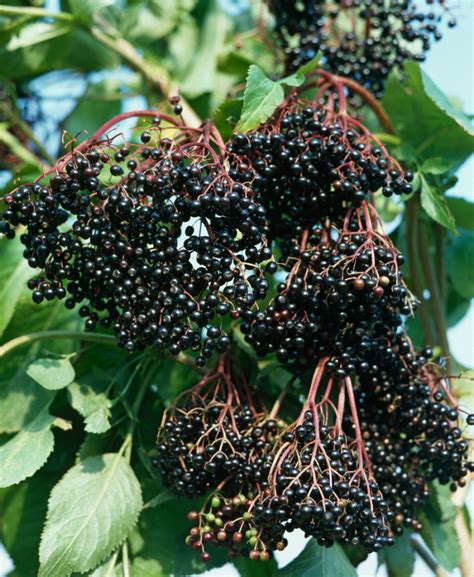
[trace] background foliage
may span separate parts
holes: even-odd
[[[129,355],[115,348],[113,338],[82,334],[81,320],[58,304],[33,305],[25,284],[31,273],[21,255],[21,244],[0,240],[0,403],[0,536],[16,567],[9,577],[63,577],[80,573],[96,577],[131,575],[138,577],[178,575],[204,572],[205,566],[183,542],[188,525],[186,514],[193,503],[175,499],[161,487],[157,472],[149,464],[162,411],[178,393],[198,381],[199,375],[189,366],[148,353]],[[62,0],[59,12],[50,13],[41,1],[0,3],[0,163],[5,191],[21,180],[32,179],[74,140],[82,140],[115,114],[137,106],[169,109],[168,96],[182,93],[187,119],[212,117],[226,138],[236,125],[246,131],[266,119],[281,101],[288,87],[302,83],[304,71],[280,81],[273,80],[281,66],[253,28],[261,10],[258,1],[232,17],[217,0]],[[445,331],[463,319],[474,293],[474,205],[464,199],[445,196],[456,183],[456,172],[474,150],[469,118],[437,88],[428,76],[414,63],[407,63],[403,80],[391,77],[383,104],[395,131],[389,135],[369,117],[373,129],[399,159],[415,171],[415,194],[405,204],[383,199],[378,208],[391,225],[394,241],[409,257],[408,280],[418,297],[427,297],[410,329],[416,344],[439,343],[452,375],[462,369],[450,355]],[[448,572],[460,565],[469,521],[459,533],[460,518],[469,517],[461,498],[453,505],[444,487],[438,486],[426,512],[423,535],[416,539],[408,533],[379,557],[393,577],[410,577],[417,552]],[[356,574],[353,566],[363,560],[357,552],[336,547],[326,550],[311,542],[300,556],[280,571],[273,562],[251,565],[243,559],[234,562],[240,575],[308,577],[317,574],[349,577]],[[272,360],[257,361],[237,332],[234,345],[247,371],[270,398],[277,395],[289,376]],[[472,406],[472,388],[469,378],[455,381],[460,403]],[[304,384],[297,381],[287,407],[296,402]],[[227,559],[215,555],[211,566],[221,566]]]

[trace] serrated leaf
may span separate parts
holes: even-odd
[[[131,467],[120,454],[117,453],[88,458],[71,468],[52,491],[48,506],[47,518],[40,546],[40,566],[39,577],[67,577],[74,572],[85,572],[94,568],[108,556],[124,540],[135,525],[143,505],[140,485]]]
[[[474,297],[474,235],[470,234],[464,234],[453,240],[447,251],[447,267],[451,282],[457,292],[462,296],[468,299]]]
[[[256,65],[251,65],[249,68],[246,87],[244,93],[244,101],[242,115],[235,129],[238,132],[247,132],[256,129],[263,122],[269,118],[284,99],[284,90],[281,84],[273,81]]]
[[[46,409],[15,436],[0,447],[0,487],[7,487],[18,483],[31,476],[45,464],[54,447],[54,436],[50,429],[55,417],[49,414]]]
[[[455,233],[456,231],[455,222],[453,217],[449,210],[447,202],[441,191],[435,186],[428,182],[427,178],[420,172],[421,194],[421,205],[428,215],[434,220],[449,230]]]
[[[319,546],[314,540],[310,540],[300,555],[286,566],[279,570],[277,575],[283,577],[313,577],[316,575],[336,577],[357,577],[357,572],[351,564],[340,546],[337,544],[329,548]]]
[[[3,239],[0,242],[0,261],[2,265],[0,269],[0,307],[0,337],[8,325],[13,315],[23,287],[32,273],[27,262],[22,256],[24,248],[20,242]]]
[[[410,542],[410,535],[409,531],[404,531],[403,535],[396,537],[394,546],[384,548],[379,554],[380,561],[385,562],[389,573],[390,577],[411,577],[413,574],[415,566],[415,554]]]
[[[49,390],[59,390],[71,384],[75,377],[75,371],[69,359],[65,358],[60,359],[52,358],[42,358],[36,360],[27,367],[27,374],[39,384]]]
[[[77,411],[85,418],[85,430],[90,433],[100,434],[105,432],[110,428],[111,402],[103,392],[98,392],[91,386],[84,381],[72,383],[68,388],[68,395],[72,406]]]

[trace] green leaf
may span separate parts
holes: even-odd
[[[85,418],[85,430],[90,433],[100,434],[105,432],[110,429],[111,403],[105,393],[99,392],[89,385],[85,379],[82,379],[78,382],[72,383],[68,388],[68,394],[71,404],[75,410]]]
[[[250,65],[247,79],[247,83],[244,94],[244,101],[242,115],[235,129],[238,132],[247,132],[256,129],[263,122],[269,118],[284,99],[284,91],[281,84],[273,81],[256,65]]]
[[[462,296],[469,299],[474,297],[474,235],[469,234],[465,234],[454,239],[448,248],[447,253],[447,267],[451,282],[457,292]]]
[[[75,371],[69,359],[65,358],[60,359],[50,358],[42,358],[34,361],[27,369],[27,374],[43,387],[49,390],[58,390],[66,387],[75,379]]]
[[[92,24],[99,13],[102,14],[111,6],[115,3],[115,0],[68,0],[71,11],[79,21],[88,26]]]
[[[242,111],[243,101],[236,99],[231,100],[227,100],[223,102],[213,111],[212,116],[213,121],[220,133],[222,137],[225,141],[231,138],[235,126],[241,115]]]
[[[83,97],[79,100],[76,106],[64,122],[64,128],[71,136],[75,137],[80,134],[79,141],[85,139],[90,136],[102,125],[109,119],[119,113],[121,109],[121,101],[122,95],[118,93],[118,89],[114,92],[108,86],[106,82],[102,82],[87,91]],[[113,99],[107,97],[112,95]]]
[[[212,93],[215,88],[219,53],[224,43],[226,32],[228,28],[228,18],[220,6],[218,0],[205,0],[200,2],[200,7],[203,12],[203,18],[199,26],[199,36],[197,46],[197,52],[193,56],[190,67],[180,89],[189,97],[194,98],[205,93]],[[169,8],[169,2],[165,2],[165,5]]]
[[[31,276],[32,272],[28,265],[27,261],[22,257],[24,246],[17,240],[13,241],[4,239],[0,241],[0,260],[2,264],[0,268],[0,307],[0,337],[8,325],[14,313],[19,298],[27,280]]]
[[[430,217],[437,222],[451,231],[456,233],[455,223],[454,219],[449,209],[446,199],[438,188],[434,185],[428,182],[427,178],[421,173],[419,173],[421,185],[421,204],[423,208]]]
[[[448,324],[448,328],[452,328],[461,321],[470,310],[471,299],[462,296],[450,286],[449,287],[446,302],[446,317]]]
[[[402,82],[395,73],[389,78],[384,95],[383,104],[393,123],[397,134],[406,145],[413,147],[417,159],[419,163],[436,157],[443,158],[446,163],[451,163],[453,169],[458,168],[471,154],[474,150],[474,139],[468,128],[469,122],[467,117],[452,107],[430,79],[421,69],[419,65],[413,62],[406,62]]]
[[[55,476],[48,471],[42,470],[35,475],[33,479],[29,479],[16,486],[4,489],[0,493],[6,496],[5,503],[1,508],[1,539],[13,561],[18,574],[23,577],[37,576],[39,567],[38,551],[41,533],[46,515],[48,496],[56,480]]]
[[[462,406],[466,407],[472,412],[474,412],[474,370],[467,370],[462,372],[461,377],[454,380],[454,385],[456,389],[457,394],[457,398]]]
[[[435,557],[442,566],[451,572],[459,566],[461,558],[461,551],[454,523],[456,515],[456,508],[451,501],[451,493],[448,487],[435,483],[433,487],[433,495],[425,508],[423,518],[421,519],[423,527],[421,533],[425,542]]]
[[[410,532],[405,530],[401,536],[396,537],[394,546],[383,549],[379,554],[379,558],[381,561],[386,563],[390,577],[410,577],[413,575],[415,564],[415,554],[410,542]]]
[[[108,556],[124,540],[135,525],[143,505],[140,486],[133,471],[121,454],[117,453],[88,458],[71,468],[52,491],[48,506],[48,513],[40,547],[40,566],[39,577],[67,577],[73,572],[85,572],[94,568]]]
[[[264,562],[253,561],[247,558],[239,556],[234,561],[234,565],[239,572],[240,577],[274,577],[278,572],[278,565],[274,559]]]
[[[297,70],[296,74],[304,76],[310,72],[318,68],[321,60],[322,54],[318,53],[316,56],[304,64]]]
[[[24,80],[44,73],[62,69],[88,71],[114,67],[119,61],[117,54],[97,41],[84,29],[76,27],[72,28],[69,24],[59,23],[34,22],[23,26],[18,36],[12,37],[9,42],[0,45],[0,59],[2,63],[0,70],[0,77],[12,80]]]
[[[315,577],[315,575],[337,577],[357,577],[357,572],[348,560],[341,547],[337,544],[329,548],[319,546],[315,541],[311,539],[306,546],[302,553],[294,560],[286,566],[279,570],[277,574],[282,577]]]
[[[474,203],[463,198],[451,197],[447,197],[446,200],[449,208],[455,220],[457,227],[474,232]]]
[[[441,175],[449,172],[453,165],[452,163],[442,158],[438,157],[425,160],[421,166],[420,171],[424,173],[429,173],[435,175]]]
[[[46,407],[48,407],[54,394],[38,386],[26,373],[26,367],[21,365],[24,359],[24,353],[20,352],[14,354],[10,354],[0,362],[0,432],[7,433],[17,432],[30,422]]]
[[[49,414],[46,409],[15,436],[0,447],[0,462],[2,466],[0,469],[0,487],[7,487],[18,483],[31,476],[45,464],[54,447],[54,436],[50,429],[55,417]]]
[[[223,551],[215,550],[212,555],[210,563],[203,563],[198,552],[183,544],[191,526],[186,514],[191,510],[199,510],[203,500],[175,498],[155,508],[145,509],[141,514],[138,525],[129,538],[131,556],[135,559],[146,559],[148,567],[152,567],[156,571],[154,575],[167,577],[171,574],[181,576],[204,572],[214,567],[218,567],[228,562],[228,557]],[[148,577],[148,572],[143,575]]]

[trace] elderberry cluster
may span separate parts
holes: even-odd
[[[266,458],[272,439],[277,429],[276,421],[257,411],[245,385],[236,383],[230,372],[219,371],[210,377],[206,376],[194,387],[177,399],[173,407],[165,413],[163,425],[158,435],[156,464],[159,468],[165,484],[172,487],[179,494],[192,495],[205,493],[217,487],[227,479],[232,478],[232,486],[240,486],[244,483],[265,483],[265,474],[271,465]]]
[[[382,96],[386,79],[392,70],[401,69],[406,60],[423,61],[433,42],[441,39],[440,23],[448,11],[445,0],[427,0],[423,6],[413,0],[325,0],[299,0],[295,2],[284,0],[269,0],[268,5],[275,19],[275,30],[278,40],[284,51],[287,72],[294,71],[320,53],[323,57],[323,64],[332,73],[351,78],[367,88],[378,97]],[[456,24],[455,18],[449,17],[447,26],[452,27]]]
[[[213,149],[200,142],[184,143],[164,137],[155,124],[153,146],[150,132],[143,132],[140,146],[124,145],[111,156],[96,146],[72,155],[64,165],[60,163],[48,184],[35,183],[21,187],[4,198],[6,209],[0,214],[0,232],[12,239],[16,226],[23,225],[25,229],[20,238],[25,247],[24,255],[31,267],[41,269],[40,275],[29,283],[34,302],[63,298],[67,308],[79,307],[79,315],[86,319],[86,329],[93,330],[97,324],[114,329],[118,344],[130,352],[150,346],[169,350],[173,355],[187,349],[199,352],[198,364],[202,365],[215,351],[223,352],[231,341],[222,329],[222,318],[230,314],[236,317],[266,295],[268,281],[254,266],[272,255],[265,243],[266,219],[264,211],[254,200],[252,191],[241,183],[232,181]]]
[[[332,356],[331,364],[340,376],[359,369],[368,356],[385,339],[387,330],[396,331],[402,322],[401,315],[410,314],[416,307],[416,303],[406,287],[399,267],[405,260],[388,239],[375,230],[366,231],[359,221],[363,217],[356,209],[342,230],[315,227],[308,236],[314,248],[294,249],[282,268],[289,274],[277,287],[278,294],[267,306],[247,315],[240,328],[260,356],[275,352],[282,362],[300,362],[313,357]]]
[[[359,207],[369,193],[381,190],[386,197],[411,193],[413,175],[409,172],[404,173],[379,145],[372,142],[368,133],[359,127],[350,126],[350,118],[338,119],[329,111],[323,107],[297,102],[288,110],[282,109],[273,120],[256,131],[248,134],[235,134],[227,147],[234,159],[231,175],[236,181],[249,182],[258,200],[267,212],[270,225],[270,237],[278,240],[283,253],[287,253],[287,245],[304,230],[325,219],[340,223],[350,207]]]
[[[380,356],[377,362],[382,363],[375,373],[373,364],[361,379],[360,389],[356,392],[358,409],[365,446],[372,464],[374,474],[388,503],[395,514],[392,524],[394,534],[400,534],[402,524],[417,529],[422,528],[417,516],[430,495],[430,484],[435,480],[445,485],[450,484],[451,491],[466,484],[464,478],[474,467],[474,463],[468,460],[468,441],[462,437],[458,411],[448,396],[449,392],[441,387],[444,377],[439,375],[439,368],[427,362],[433,351],[428,349],[419,353],[413,351],[406,337],[399,336],[392,344],[400,354],[389,363]]]

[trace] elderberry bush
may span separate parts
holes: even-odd
[[[50,182],[24,185],[4,198],[6,209],[0,214],[0,230],[10,239],[19,225],[26,227],[19,238],[25,247],[24,256],[32,268],[40,269],[40,274],[28,283],[35,303],[62,298],[67,308],[77,308],[89,331],[100,325],[113,328],[119,345],[130,352],[150,346],[176,354],[186,349],[200,352],[196,362],[201,365],[216,351],[223,352],[231,340],[222,328],[222,319],[228,315],[237,317],[266,295],[268,282],[255,266],[272,255],[266,244],[266,216],[249,187],[232,180],[220,159],[209,144],[202,140],[190,140],[185,131],[171,139],[156,121],[151,132],[141,133],[141,143],[121,146],[112,153],[94,144],[59,161]]]
[[[423,61],[433,42],[441,39],[441,23],[446,15],[449,28],[455,26],[456,22],[449,12],[446,0],[428,0],[421,2],[410,0],[299,0],[294,2],[286,0],[268,0],[268,6],[275,19],[275,33],[284,53],[287,72],[293,72],[321,52],[325,68],[335,74],[354,79],[380,99],[383,93],[385,81],[392,70],[400,70],[406,60]]]

